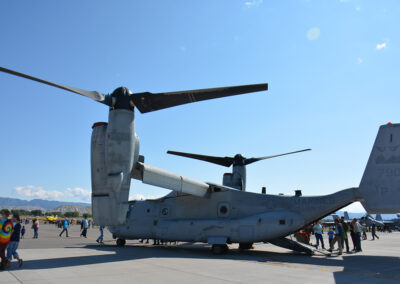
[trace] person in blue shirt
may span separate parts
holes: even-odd
[[[12,218],[13,226],[13,230],[8,247],[7,248],[7,257],[10,262],[13,258],[19,261],[18,262],[19,267],[21,267],[23,262],[23,261],[19,256],[17,252],[17,249],[20,241],[21,227],[22,227],[20,221],[19,215],[15,214],[14,214]]]
[[[87,237],[87,230],[89,226],[88,219],[87,221],[87,216],[85,215],[81,225],[82,231],[80,235],[81,236],[85,237],[86,239]]]
[[[100,235],[96,241],[97,242],[101,244],[103,244],[104,228],[104,226],[101,226],[99,227]]]
[[[63,220],[62,225],[63,229],[59,235],[61,237],[64,232],[66,232],[66,236],[68,239],[68,232],[69,222],[67,218]]]
[[[322,248],[323,249],[325,249],[324,244],[322,233],[322,227],[319,220],[318,220],[313,227],[315,238],[316,236],[317,248],[318,250],[319,246],[319,242],[321,242]]]
[[[334,236],[334,232],[332,227],[329,227],[328,235],[329,241],[329,245],[330,247],[333,240]]]
[[[23,240],[26,231],[25,226],[22,226],[21,233],[21,237]]]

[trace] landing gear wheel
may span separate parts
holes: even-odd
[[[253,248],[253,243],[240,243],[239,245],[239,249],[242,250],[249,250]]]
[[[116,245],[119,247],[123,247],[126,243],[126,241],[127,240],[123,239],[118,238],[116,241]]]
[[[212,253],[217,255],[224,254],[228,251],[228,246],[225,244],[216,244],[212,245]]]

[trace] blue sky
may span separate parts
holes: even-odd
[[[109,93],[119,86],[126,86],[134,92],[159,92],[269,82],[269,91],[187,105],[146,114],[136,113],[136,130],[141,140],[141,152],[146,158],[146,163],[203,181],[222,182],[222,174],[228,169],[198,161],[167,155],[167,149],[211,155],[229,156],[240,153],[248,157],[270,155],[312,147],[310,152],[263,161],[248,166],[248,190],[258,192],[265,185],[269,193],[293,194],[295,189],[301,189],[304,195],[319,195],[358,185],[379,126],[389,121],[399,122],[400,97],[398,93],[400,5],[399,1],[251,1],[204,1],[0,1],[0,66],[70,86]],[[81,96],[5,74],[0,74],[0,96],[2,100],[0,152],[0,195],[28,199],[39,197],[58,200],[85,201],[90,197],[90,145],[91,127],[94,122],[107,120],[108,108]],[[163,195],[169,191],[132,181],[131,198]],[[349,209],[356,212],[362,210],[358,204]]]

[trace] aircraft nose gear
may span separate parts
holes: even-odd
[[[126,242],[126,241],[127,240],[118,238],[116,241],[116,245],[119,247],[121,247],[125,246]]]

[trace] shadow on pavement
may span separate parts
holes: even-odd
[[[336,283],[344,283],[366,281],[380,282],[380,280],[387,281],[400,281],[400,257],[371,256],[359,254],[355,255],[343,255],[343,259],[334,257],[311,257],[291,252],[285,253],[280,253],[256,250],[245,251],[241,251],[237,249],[231,249],[228,254],[222,255],[213,255],[210,251],[208,246],[200,245],[202,246],[160,246],[128,245],[124,247],[109,246],[87,245],[83,249],[90,249],[106,253],[102,254],[84,256],[64,257],[48,259],[28,260],[24,262],[24,270],[50,269],[104,263],[151,258],[170,258],[175,257],[193,259],[215,259],[239,261],[248,261],[293,267],[303,269],[316,270],[332,272],[335,278]]]

